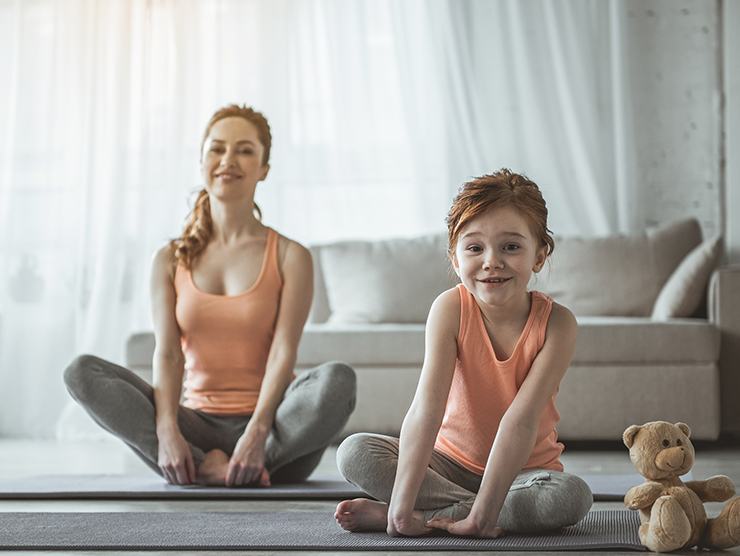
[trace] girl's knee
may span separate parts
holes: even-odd
[[[371,434],[365,433],[357,433],[348,437],[339,445],[336,455],[336,460],[338,468],[343,477],[348,478],[348,475],[352,475],[355,468],[363,462],[368,460],[367,455],[369,448]]]
[[[564,474],[562,489],[563,495],[566,499],[563,505],[563,519],[568,522],[563,526],[573,525],[577,523],[587,515],[591,508],[593,503],[593,495],[588,485],[582,478],[575,475],[568,474]]]

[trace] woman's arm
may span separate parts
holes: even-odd
[[[452,533],[469,536],[494,537],[503,532],[496,525],[501,508],[513,482],[526,464],[536,443],[541,415],[558,387],[570,363],[577,339],[577,324],[574,316],[567,308],[554,303],[547,327],[545,343],[535,359],[529,372],[514,400],[502,419],[487,462],[481,486],[470,514],[466,519],[456,522],[448,518],[433,518],[428,525],[445,529]]]
[[[160,250],[154,257],[151,281],[152,306],[155,336],[155,349],[153,359],[153,382],[156,413],[156,428],[159,445],[158,463],[167,481],[171,484],[191,484],[195,482],[195,469],[191,452],[177,425],[177,416],[182,389],[182,382],[184,370],[184,358],[181,346],[181,332],[175,316],[176,293],[174,287],[174,276],[176,265],[172,249],[169,245]]]
[[[444,414],[455,367],[461,306],[458,290],[454,289],[443,293],[435,301],[430,310],[425,333],[425,357],[419,383],[411,406],[403,422],[400,438],[398,467],[388,510],[388,535],[418,535],[429,531],[418,516],[414,516],[414,507]]]
[[[283,283],[275,331],[266,366],[266,370],[255,409],[243,435],[239,440],[230,461],[226,478],[226,486],[232,486],[251,483],[259,480],[265,486],[269,485],[269,477],[264,467],[264,454],[265,444],[273,423],[276,411],[293,376],[297,354],[297,349],[310,308],[313,295],[313,266],[309,250],[294,241],[287,241],[282,267]]]

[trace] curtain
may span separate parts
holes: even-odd
[[[197,0],[0,0],[0,181],[0,436],[89,438],[98,431],[69,399],[62,384],[62,371],[76,354],[88,352],[122,363],[124,340],[131,331],[151,328],[148,285],[151,253],[177,234],[201,181],[198,163],[203,126],[215,109],[230,103],[247,103],[267,115],[274,137],[270,174],[256,194],[266,223],[306,245],[340,239],[415,235],[444,230],[444,217],[458,186],[468,178],[506,166],[529,174],[545,191],[554,232],[596,234],[630,229],[635,207],[631,205],[629,79],[622,51],[626,33],[621,3],[612,0]]]

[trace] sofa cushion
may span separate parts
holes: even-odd
[[[358,324],[336,325],[328,323],[306,325],[298,350],[298,366],[312,366],[336,359],[352,364],[363,365],[400,365],[409,364],[422,365],[424,354],[424,324]]]
[[[577,317],[580,329],[572,364],[618,364],[715,362],[719,357],[720,331],[704,319],[674,319],[668,322],[659,322],[643,317]],[[422,365],[424,354],[424,324],[372,324],[334,325],[328,323],[306,326],[298,352],[298,364],[304,366],[317,365],[329,360],[339,359],[354,365]]]
[[[662,289],[653,309],[652,316],[653,320],[666,320],[672,318],[690,317],[697,309],[705,297],[708,281],[712,272],[718,265],[721,252],[721,237],[717,236],[706,240],[690,252],[672,274]]]
[[[447,261],[445,234],[437,234],[418,238],[375,241],[347,241],[320,246],[320,260],[331,315],[328,322],[335,323],[424,323],[431,305],[439,294],[457,283]]]
[[[578,315],[635,316],[649,316],[661,289],[674,270],[691,250],[701,242],[701,232],[698,221],[693,218],[649,229],[639,234],[592,238],[574,237],[556,237],[554,252],[550,261],[539,275],[534,275],[531,287],[549,295],[556,301],[564,305]]]
[[[600,317],[586,316],[578,318],[578,338],[573,359],[573,364],[658,363],[675,363],[714,362],[718,360],[720,349],[720,331],[706,319],[675,319],[665,322],[658,322],[647,318],[625,317]]]

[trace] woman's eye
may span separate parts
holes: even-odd
[[[242,150],[241,149],[240,154],[250,155],[253,154],[253,151],[249,149],[244,149],[246,150]]]

